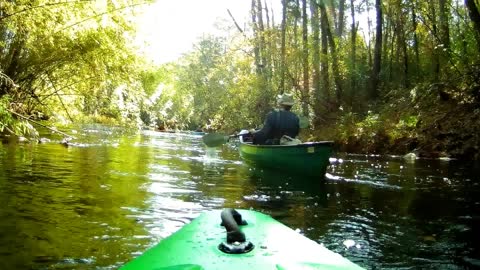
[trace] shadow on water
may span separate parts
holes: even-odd
[[[249,167],[248,174],[247,174],[252,185],[256,186],[258,191],[267,192],[278,194],[293,195],[291,196],[299,195],[302,197],[307,197],[326,198],[325,179],[324,177],[311,177],[302,175],[286,174],[277,170],[261,169],[253,167]]]

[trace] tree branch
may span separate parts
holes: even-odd
[[[44,8],[46,7],[59,5],[68,4],[80,2],[94,2],[94,0],[77,0],[73,1],[70,1],[54,3],[49,3],[42,5],[34,6],[15,12],[11,14],[8,14],[2,17],[0,17],[0,21],[2,21],[2,20],[19,14],[25,12],[39,8]]]
[[[66,137],[75,139],[75,137],[60,131],[42,124],[29,118],[15,112],[7,109],[9,112],[21,118],[46,128],[54,132],[56,132],[65,136]]]
[[[233,16],[230,10],[228,8],[227,11],[229,15],[233,21],[235,25],[239,31],[240,32],[245,36],[243,29],[239,26],[237,22]]]

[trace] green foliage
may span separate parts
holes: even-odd
[[[151,105],[148,109],[161,126],[168,129],[195,129],[199,128],[213,130],[233,130],[242,127],[251,127],[254,123],[253,119],[257,118],[256,112],[249,105],[254,104],[254,100],[258,97],[260,92],[254,86],[256,82],[255,78],[251,76],[251,63],[241,54],[229,47],[224,39],[207,35],[196,44],[196,49],[183,57],[179,64],[162,66],[156,71],[151,71],[144,73],[143,85],[149,89],[152,94],[149,98]]]
[[[142,86],[146,94],[150,96],[154,94],[157,91],[158,87],[161,83],[165,83],[169,80],[169,76],[168,72],[169,72],[166,66],[165,66],[155,69],[151,69],[145,70],[140,73],[140,75]]]
[[[137,121],[139,114],[133,107],[142,104],[143,90],[138,83],[138,71],[144,63],[136,54],[136,49],[131,46],[134,34],[131,19],[134,15],[134,7],[141,3],[145,4],[149,1],[134,1],[124,0],[112,2],[84,1],[72,1],[54,3],[50,1],[40,0],[35,2],[27,1],[8,2],[3,6],[6,16],[0,18],[3,23],[0,28],[1,40],[6,46],[0,53],[0,68],[19,86],[17,91],[12,88],[0,92],[0,96],[10,93],[13,102],[21,104],[22,112],[28,114],[35,110],[46,112],[58,120],[72,121],[83,118],[83,115],[103,116],[128,121]],[[110,98],[115,94],[118,98]]]
[[[18,120],[13,117],[9,110],[11,102],[11,98],[7,95],[0,97],[0,134],[7,133],[18,136],[26,136],[30,137],[37,138],[39,134],[36,130],[28,121],[22,120]]]
[[[355,135],[369,134],[369,130],[370,131],[378,129],[378,126],[380,122],[379,119],[379,115],[376,113],[371,112],[373,111],[368,111],[367,115],[366,116],[363,120],[356,124],[357,128],[357,132]]]
[[[364,145],[366,150],[380,152],[383,145],[405,145],[401,150],[411,150],[427,138],[443,136],[456,126],[445,113],[451,111],[466,118],[477,113],[469,109],[479,103],[478,46],[467,9],[459,2],[446,6],[446,14],[439,14],[441,1],[382,1],[383,17],[380,82],[379,96],[374,101],[369,97],[375,37],[374,28],[368,34],[349,29],[347,16],[341,37],[335,27],[340,25],[337,2],[332,0],[327,9],[328,25],[322,20],[319,48],[313,48],[317,43],[310,28],[303,40],[301,3],[289,2],[286,15],[285,45],[282,49],[282,28],[262,13],[263,26],[258,19],[250,31],[235,34],[231,32],[222,36],[204,36],[194,45],[194,49],[176,62],[153,68],[137,55],[133,44],[135,7],[145,2],[140,0],[98,1],[65,1],[61,2],[16,0],[3,2],[0,8],[0,106],[0,129],[21,133],[30,130],[5,111],[9,104],[15,104],[15,109],[26,115],[36,110],[50,116],[50,120],[64,123],[90,121],[134,126],[149,125],[170,129],[198,129],[230,131],[261,126],[264,116],[274,104],[273,96],[284,91],[292,91],[300,105],[294,107],[297,113],[307,113],[321,130],[312,131],[318,139],[335,139],[348,145]],[[368,8],[371,20],[375,14],[371,1],[353,4],[356,15]],[[308,6],[308,27],[315,7]],[[429,148],[448,150],[448,143]],[[314,49],[322,49],[318,60],[313,54]],[[320,75],[321,83],[314,85],[314,75]],[[313,67],[321,66],[320,74],[313,74]],[[448,129],[441,123],[445,119],[450,119]],[[441,135],[434,132],[439,126],[443,128]],[[460,106],[467,114],[454,110]],[[465,132],[476,131],[465,127]]]
[[[10,102],[10,100],[9,96],[2,96],[4,97],[0,97],[0,133],[2,133],[9,127],[13,125],[14,121],[14,119],[11,114],[8,110]]]

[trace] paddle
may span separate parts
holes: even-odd
[[[245,134],[240,133],[240,134],[231,135],[227,135],[218,133],[210,133],[203,136],[202,139],[204,143],[207,147],[217,147],[222,145],[228,142],[230,138],[234,138]],[[299,118],[299,126],[301,129],[308,128],[309,124],[309,122],[308,117],[304,116],[305,115],[300,115]]]
[[[202,139],[205,145],[209,147],[217,147],[222,145],[228,142],[230,138],[232,138],[240,136],[241,134],[228,135],[217,133],[210,133],[203,136]]]

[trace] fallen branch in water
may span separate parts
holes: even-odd
[[[65,136],[66,137],[74,139],[76,139],[75,137],[58,130],[55,129],[47,126],[29,118],[15,112],[10,110],[7,110],[11,113],[35,124],[39,125],[48,129],[54,132],[56,132]]]

